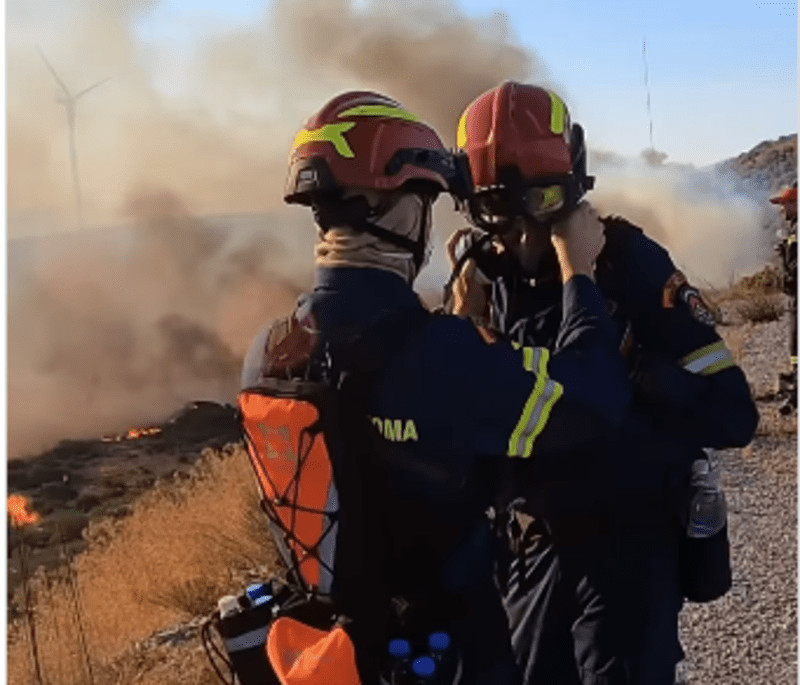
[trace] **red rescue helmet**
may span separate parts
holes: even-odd
[[[567,107],[559,95],[540,87],[508,81],[478,96],[463,112],[457,128],[457,145],[468,157],[473,189],[468,205],[471,216],[482,227],[500,229],[516,216],[528,215],[537,220],[551,219],[557,214],[575,206],[586,191],[594,186],[594,178],[586,174],[586,151],[582,126],[571,123]]]
[[[434,130],[396,101],[382,94],[366,91],[350,91],[333,98],[308,120],[296,136],[291,149],[284,198],[287,203],[311,204],[315,196],[351,187],[378,190],[394,190],[410,182],[422,182],[435,194],[448,188],[449,179],[454,175],[453,159]]]
[[[785,188],[781,193],[769,199],[771,203],[776,204],[785,205],[793,203],[797,204],[797,182],[795,181],[792,186]]]

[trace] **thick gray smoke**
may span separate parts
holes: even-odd
[[[590,153],[590,163],[594,161],[592,170],[597,176],[596,188],[588,197],[602,214],[620,214],[643,228],[647,234],[668,249],[674,261],[698,287],[726,288],[743,276],[751,274],[764,266],[772,256],[775,233],[767,229],[769,216],[776,212],[768,202],[767,188],[760,189],[746,183],[732,171],[716,167],[699,169],[689,166],[665,163],[663,156],[632,160],[605,153],[596,154]]]
[[[351,0],[276,0],[248,28],[218,32],[187,53],[170,44],[146,44],[134,28],[139,18],[159,5],[158,0],[73,0],[9,0],[7,7],[7,75],[9,288],[9,455],[21,455],[65,437],[92,436],[161,418],[189,399],[233,400],[238,360],[263,321],[287,311],[299,290],[309,286],[314,232],[307,210],[282,208],[286,154],[301,123],[332,96],[347,89],[373,89],[391,95],[436,127],[447,145],[453,145],[458,115],[474,97],[505,79],[527,80],[565,92],[549,76],[540,58],[516,44],[505,17],[499,12],[471,20],[445,0],[375,0],[357,5]],[[720,275],[740,269],[742,255],[762,248],[751,214],[711,184],[685,194],[679,169],[670,187],[628,167],[616,186],[609,170],[595,196],[605,211],[627,214],[669,245],[677,261],[720,264]],[[37,51],[39,45],[73,94],[109,76],[111,80],[81,98],[77,105],[76,140],[85,225],[118,227],[77,231],[64,106],[54,100],[60,91]],[[462,224],[443,197],[436,212],[440,222],[437,254],[419,287],[434,290],[443,284],[447,271],[441,247],[445,233]],[[721,237],[727,237],[730,249],[720,250]]]
[[[8,342],[9,456],[33,453],[62,438],[96,437],[162,419],[188,402],[203,399],[229,403],[235,395],[241,360],[254,332],[264,321],[290,310],[297,294],[310,283],[310,268],[296,269],[277,228],[300,235],[309,228],[302,222],[282,217],[279,224],[270,222],[270,217],[200,220],[176,209],[165,214],[164,197],[158,200],[159,214],[141,216],[135,228],[88,231],[12,241],[9,246],[9,321]],[[311,251],[311,238],[293,249]],[[144,200],[140,198],[137,207],[141,213]]]
[[[268,319],[288,311],[299,289],[309,286],[314,232],[307,210],[281,210],[286,153],[302,121],[335,93],[356,87],[390,93],[436,126],[451,142],[459,113],[473,97],[505,78],[545,77],[535,57],[512,44],[505,19],[497,13],[484,21],[467,20],[446,2],[374,2],[362,10],[345,0],[284,0],[274,3],[252,27],[210,37],[192,53],[188,69],[166,85],[186,56],[140,42],[133,25],[159,3],[134,0],[60,3],[53,0],[12,0],[7,5],[9,276],[9,454],[17,457],[67,437],[93,436],[159,419],[192,399],[232,400],[238,378],[238,363],[255,331]],[[113,229],[77,231],[64,106],[54,100],[60,91],[36,49],[38,45],[73,94],[108,76],[110,80],[77,101],[76,140],[86,225],[118,225]]]
[[[185,72],[174,66],[187,60],[167,47],[142,44],[133,28],[138,18],[159,3],[128,1],[59,3],[52,0],[12,0],[8,4],[8,200],[11,235],[72,225],[75,221],[64,107],[54,101],[60,91],[36,49],[38,44],[73,94],[106,77],[109,81],[78,100],[76,125],[78,162],[87,224],[117,220],[131,195],[167,189],[178,196],[192,213],[265,210],[280,207],[287,150],[302,121],[334,93],[352,88],[375,89],[389,93],[438,127],[446,140],[452,141],[459,112],[476,95],[506,78],[544,78],[539,60],[510,41],[506,18],[497,13],[480,22],[466,18],[446,2],[375,2],[359,10],[348,0],[277,0],[251,28],[211,36],[195,50]]]

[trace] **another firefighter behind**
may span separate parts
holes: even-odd
[[[770,199],[770,202],[781,206],[785,226],[779,233],[779,241],[776,247],[781,259],[784,292],[789,296],[790,356],[790,372],[779,374],[779,394],[784,401],[780,409],[782,414],[790,414],[797,409],[797,277],[797,180],[792,185]]]
[[[563,344],[557,352],[529,346],[516,348],[507,342],[488,345],[469,320],[427,313],[411,286],[430,253],[431,207],[438,194],[458,183],[453,159],[434,130],[391,98],[371,92],[347,92],[333,99],[307,121],[292,145],[285,201],[309,206],[317,223],[316,284],[310,294],[301,297],[295,313],[264,328],[244,359],[243,387],[256,387],[263,379],[300,374],[310,379],[325,376],[338,388],[354,367],[371,366],[371,378],[362,395],[371,424],[379,428],[381,449],[372,456],[389,474],[383,506],[409,512],[351,554],[350,564],[382,554],[377,578],[364,578],[347,592],[337,592],[337,568],[327,580],[343,614],[352,606],[380,603],[384,590],[401,616],[419,606],[445,624],[461,654],[460,676],[451,682],[501,685],[521,682],[512,656],[506,620],[492,577],[493,540],[485,514],[497,465],[509,461],[544,464],[564,451],[585,447],[620,421],[626,409],[630,389],[613,328],[592,275],[592,264],[603,245],[603,225],[584,207],[572,212],[554,228],[552,240],[563,283],[563,312],[556,325]],[[365,635],[357,617],[346,628],[353,631],[362,680],[369,683],[392,632],[383,625]],[[253,459],[266,472],[282,458],[279,450],[267,450]],[[336,559],[335,550],[307,550],[317,558]],[[335,537],[338,542],[349,521],[342,519]],[[345,498],[346,483],[335,483],[339,498]],[[343,432],[345,453],[351,436]],[[319,664],[320,679],[328,665]]]
[[[596,279],[617,330],[617,344],[634,383],[634,401],[618,433],[597,440],[592,446],[563,452],[559,461],[535,462],[531,475],[513,471],[498,494],[498,520],[505,547],[498,564],[498,581],[504,593],[514,648],[526,684],[672,685],[681,654],[677,617],[685,595],[704,602],[728,590],[730,573],[723,501],[712,485],[707,489],[710,512],[702,511],[704,530],[693,529],[696,512],[686,500],[710,467],[704,449],[746,445],[754,433],[758,417],[745,378],[714,329],[714,320],[701,297],[672,262],[666,251],[621,217],[605,217],[606,244],[596,263]],[[499,334],[517,344],[546,347],[557,355],[562,343],[557,327],[561,314],[562,288],[549,238],[554,224],[591,189],[595,180],[587,174],[583,129],[570,121],[568,109],[558,94],[536,86],[507,82],[479,96],[468,106],[458,124],[457,144],[468,156],[474,188],[465,208],[473,227],[455,233],[448,244],[455,269],[465,268],[455,283],[455,313],[477,315]],[[709,553],[701,565],[695,559]]]

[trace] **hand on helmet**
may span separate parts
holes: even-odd
[[[562,282],[566,283],[573,275],[585,275],[593,279],[595,263],[605,243],[604,226],[594,208],[586,201],[582,201],[566,218],[554,224],[551,233],[551,241],[556,251],[562,274]]]
[[[459,274],[453,283],[452,292],[452,313],[465,318],[482,319],[488,318],[489,312],[489,283],[478,269],[474,259],[467,259],[464,263]],[[460,239],[473,230],[469,226],[456,231],[451,235],[446,244],[446,250],[451,269],[455,269],[457,262],[456,247]]]

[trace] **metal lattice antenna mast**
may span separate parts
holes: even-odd
[[[73,186],[76,205],[77,226],[83,228],[83,213],[81,188],[78,171],[76,143],[76,105],[79,98],[108,81],[110,77],[97,82],[75,94],[71,93],[48,60],[41,48],[37,46],[40,55],[51,74],[64,93],[56,97],[56,102],[64,105],[66,113],[69,132],[69,147]]]
[[[646,45],[644,37],[643,39],[642,50],[644,66],[644,79],[647,97],[647,111],[649,123],[649,133],[650,149],[654,151],[653,130],[653,123],[651,109],[651,100],[648,76],[648,69],[646,55]]]

